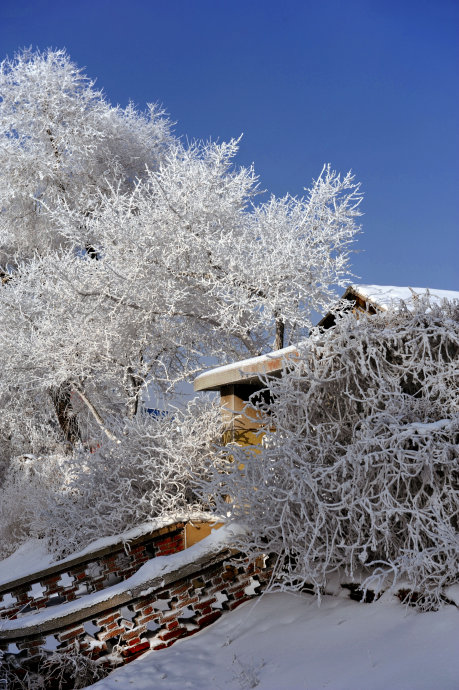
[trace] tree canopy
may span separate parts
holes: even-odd
[[[3,286],[0,292],[0,350],[3,366],[0,388],[3,436],[10,454],[37,451],[63,440],[71,446],[114,438],[123,418],[136,416],[147,388],[167,387],[199,370],[205,357],[214,355],[221,361],[272,349],[274,332],[277,346],[310,328],[312,311],[329,307],[334,295],[331,285],[343,285],[349,273],[349,256],[356,233],[361,193],[350,172],[342,177],[326,166],[303,198],[272,198],[258,203],[259,188],[254,169],[235,166],[238,141],[185,145],[172,134],[169,120],[159,108],[150,104],[145,111],[113,106],[61,49],[42,52],[25,51],[0,66],[0,257]]]

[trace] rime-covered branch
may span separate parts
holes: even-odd
[[[437,606],[447,585],[457,581],[459,570],[459,304],[446,303],[441,308],[429,303],[428,297],[417,300],[411,313],[402,306],[399,312],[356,317],[351,314],[338,317],[336,327],[324,333],[315,333],[300,349],[300,357],[290,362],[283,378],[266,380],[270,403],[259,402],[257,408],[266,421],[266,433],[261,454],[232,446],[225,476],[220,461],[210,485],[204,484],[205,492],[214,494],[218,511],[229,508],[224,497],[232,496],[231,519],[249,523],[239,545],[254,555],[261,552],[277,554],[277,587],[300,589],[308,584],[320,595],[333,571],[340,571],[344,580],[356,575],[364,585],[375,589],[405,582],[406,589],[420,595],[416,603],[425,608]]]

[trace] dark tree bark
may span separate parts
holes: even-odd
[[[61,386],[51,389],[50,393],[60,428],[65,439],[72,447],[81,440],[81,435],[77,419],[73,411],[71,397],[72,390],[69,383],[64,383]]]
[[[285,324],[282,319],[276,318],[275,323],[275,333],[274,350],[278,350],[284,348],[284,340]]]

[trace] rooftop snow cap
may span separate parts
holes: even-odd
[[[444,299],[451,300],[459,300],[459,291],[455,291],[421,287],[405,287],[389,286],[367,285],[351,285],[347,289],[343,297],[350,297],[354,294],[385,311],[391,308],[396,308],[398,302],[403,301],[408,307],[418,299],[425,296],[428,291],[431,300],[436,303],[441,303]]]
[[[266,374],[279,375],[289,358],[295,358],[298,354],[296,346],[292,346],[257,357],[239,361],[215,368],[200,375],[194,381],[194,391],[213,390],[221,390],[222,386],[241,383],[248,384],[258,380],[260,374]],[[386,311],[399,308],[401,300],[409,308],[414,306],[417,300],[428,294],[432,302],[439,304],[445,299],[450,300],[459,300],[459,291],[455,291],[420,287],[408,287],[365,285],[350,285],[341,298],[354,302],[357,311],[368,311],[373,314],[378,310]],[[334,325],[335,319],[333,312],[329,312],[318,324],[324,330]]]

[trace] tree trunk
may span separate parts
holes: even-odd
[[[134,373],[133,367],[128,366],[127,370],[127,374],[130,385],[128,391],[128,416],[133,419],[137,414],[139,406],[140,398],[140,392],[144,382],[143,378]]]
[[[276,318],[275,323],[275,333],[274,350],[278,350],[284,348],[284,338],[285,324],[282,319]]]
[[[66,441],[72,446],[76,445],[81,439],[81,435],[77,419],[73,411],[71,399],[72,388],[68,382],[61,385],[61,386],[51,389],[50,393],[58,421],[62,432]]]

